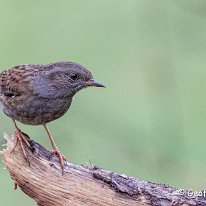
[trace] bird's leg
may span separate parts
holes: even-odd
[[[16,181],[14,181],[13,189],[16,190],[18,187],[18,185]]]
[[[28,162],[29,163],[28,157],[24,148],[24,146],[23,142],[29,147],[31,147],[30,144],[27,139],[22,133],[20,129],[18,128],[15,120],[13,118],[13,122],[15,127],[15,137],[14,141],[15,143],[13,148],[10,153],[12,153],[15,149],[19,141],[22,150],[25,157],[25,158]]]
[[[60,161],[60,165],[62,169],[62,175],[63,173],[64,166],[65,164],[65,160],[66,160],[64,156],[60,151],[56,145],[52,137],[46,124],[43,125],[49,137],[53,150],[52,155],[54,155],[58,156]]]

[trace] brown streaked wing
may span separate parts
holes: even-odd
[[[37,70],[33,65],[21,65],[12,68],[5,71],[0,74],[0,94],[4,96],[8,96],[8,97],[13,95],[14,96],[19,96],[19,95],[31,92],[31,88],[30,84],[34,77]]]

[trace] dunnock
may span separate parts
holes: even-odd
[[[1,73],[0,76],[0,105],[2,108],[4,113],[12,119],[14,123],[16,135],[14,150],[18,142],[19,142],[22,148],[24,155],[28,160],[26,153],[23,146],[24,141],[29,147],[29,143],[27,139],[16,125],[16,120],[29,125],[43,125],[50,139],[53,149],[53,153],[59,157],[61,166],[63,171],[65,157],[61,153],[55,143],[48,129],[47,124],[48,123],[60,117],[66,113],[70,106],[74,95],[80,90],[90,86],[101,87],[105,87],[104,85],[96,81],[92,76],[91,72],[78,63],[70,62],[58,62],[45,65],[34,64],[22,65],[16,66]]]

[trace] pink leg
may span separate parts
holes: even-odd
[[[54,155],[58,156],[60,161],[60,165],[62,169],[62,175],[63,173],[64,166],[65,164],[65,160],[66,160],[64,156],[60,151],[56,145],[52,137],[46,124],[43,125],[49,137],[52,147],[54,151],[53,150],[52,155]]]
[[[25,150],[24,146],[23,142],[24,143],[29,147],[30,147],[30,145],[27,139],[22,133],[20,129],[18,128],[16,123],[14,119],[13,118],[13,122],[15,127],[15,140],[14,138],[15,143],[13,148],[10,153],[12,153],[15,149],[18,143],[19,142],[24,155],[27,161],[29,162],[28,157]]]

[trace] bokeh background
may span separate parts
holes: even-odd
[[[206,184],[206,44],[206,1],[202,0],[154,0],[58,0],[31,1],[23,0],[0,0],[0,68],[3,70],[19,64],[30,63],[48,63],[65,60],[71,60],[81,63],[92,71],[96,79],[107,85],[107,89],[93,88],[87,89],[77,94],[69,111],[65,116],[49,125],[53,136],[58,146],[71,162],[85,164],[90,160],[94,164],[106,169],[127,174],[155,182],[165,183],[180,188],[185,188],[199,191],[205,188]],[[35,202],[19,190],[13,191],[13,183],[1,162],[0,165],[0,203],[6,206],[20,205],[22,206],[35,205]],[[20,128],[27,133],[34,139],[50,149],[49,139],[41,126],[27,126],[19,124]],[[11,120],[1,112],[0,117],[0,133],[12,134],[14,130]],[[1,137],[0,144],[4,143]]]

